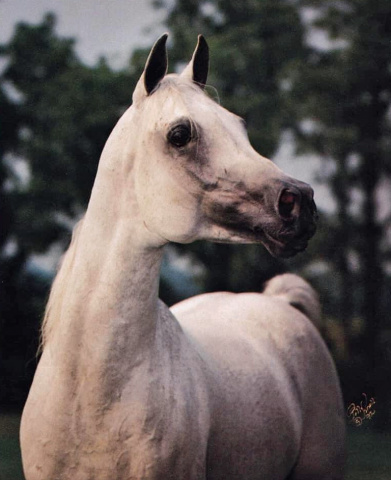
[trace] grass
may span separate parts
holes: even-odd
[[[391,480],[391,432],[385,432],[383,433],[372,431],[364,424],[360,427],[348,427],[348,456],[346,480]]]
[[[22,471],[19,442],[19,433],[20,415],[0,415],[0,480],[24,480],[24,476]]]
[[[391,480],[391,433],[381,433],[370,430],[366,424],[360,427],[348,427],[348,458],[346,480]],[[19,440],[18,441],[20,417],[17,415],[0,415],[0,480],[24,480],[21,466]]]

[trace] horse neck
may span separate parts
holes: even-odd
[[[159,270],[162,256],[162,247],[154,247],[147,241],[148,235],[141,218],[134,192],[132,140],[128,127],[125,137],[123,130],[125,126],[122,119],[114,130],[104,149],[86,215],[76,234],[76,238],[67,254],[59,274],[58,286],[54,286],[49,303],[44,339],[55,345],[54,352],[62,345],[67,356],[71,350],[76,355],[85,356],[87,362],[98,364],[108,358],[114,349],[119,357],[126,354],[125,349],[135,351],[148,343],[153,338],[157,320]]]

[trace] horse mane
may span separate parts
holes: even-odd
[[[81,228],[83,220],[80,220],[73,229],[71,242],[67,250],[60,260],[55,278],[52,285],[48,301],[46,307],[41,329],[41,336],[39,350],[41,352],[50,339],[54,330],[56,325],[59,323],[61,316],[61,310],[62,300],[64,296],[64,291],[66,287],[66,281],[73,266],[76,249],[77,241]]]

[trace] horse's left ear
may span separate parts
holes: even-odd
[[[206,85],[209,67],[209,48],[207,43],[205,39],[202,35],[199,35],[197,45],[190,62],[182,73],[181,77],[182,76],[187,77],[197,84],[203,89]]]
[[[153,92],[167,73],[168,61],[167,56],[166,43],[168,35],[166,32],[156,41],[150,52],[145,65],[144,71],[137,84],[133,96],[134,101],[139,97],[149,95]]]

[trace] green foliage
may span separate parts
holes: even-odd
[[[271,156],[279,142],[281,129],[289,125],[292,119],[287,104],[287,99],[282,86],[290,77],[297,62],[303,55],[303,30],[298,13],[293,4],[284,0],[242,1],[193,1],[177,0],[167,16],[167,24],[173,35],[171,57],[176,62],[187,62],[192,51],[197,34],[202,33],[207,36],[211,52],[211,73],[209,81],[218,91],[224,106],[245,118],[253,145],[265,156]]]
[[[362,269],[362,280],[368,284],[368,294],[364,301],[361,312],[368,322],[374,322],[379,313],[373,309],[382,303],[380,297],[369,290],[371,283],[377,285],[376,289],[381,295],[381,280],[384,274],[382,267],[386,229],[386,223],[379,223],[376,197],[380,182],[390,175],[391,157],[389,151],[390,120],[388,114],[391,97],[391,30],[390,26],[391,4],[387,1],[352,0],[337,2],[322,2],[315,25],[328,31],[331,37],[339,41],[339,46],[325,51],[313,50],[301,72],[301,82],[295,86],[295,93],[300,101],[301,116],[315,120],[314,128],[309,132],[298,131],[307,146],[324,155],[335,164],[335,173],[328,179],[338,205],[338,212],[340,236],[345,238],[345,245],[340,245],[345,257],[354,249]],[[349,210],[355,202],[351,194],[354,189],[362,195],[362,206],[354,216]],[[303,5],[319,6],[317,2],[302,1]],[[351,235],[352,228],[361,235]]]
[[[10,42],[0,48],[0,54],[6,64],[0,79],[1,134],[0,141],[0,199],[1,219],[0,250],[0,374],[1,380],[0,405],[14,407],[24,402],[35,367],[39,328],[49,284],[40,271],[31,271],[30,257],[32,253],[45,252],[56,242],[62,242],[64,249],[69,240],[70,225],[86,208],[102,148],[113,126],[130,102],[135,81],[128,71],[113,72],[103,59],[93,67],[86,66],[76,57],[73,40],[59,37],[55,31],[55,17],[48,14],[39,25],[18,24]],[[28,183],[20,181],[20,173],[15,165],[20,156],[26,164],[29,178]]]
[[[374,394],[390,400],[390,395],[384,387],[385,377],[383,373],[390,367],[388,351],[391,347],[387,334],[391,326],[389,319],[387,303],[389,277],[385,268],[390,249],[388,233],[388,219],[379,215],[380,186],[386,179],[390,180],[391,160],[389,145],[391,126],[389,113],[391,98],[391,4],[388,0],[352,0],[319,2],[303,0],[299,2],[299,6],[310,6],[316,13],[315,26],[324,30],[335,43],[327,50],[313,49],[302,69],[300,77],[301,82],[295,85],[295,93],[298,99],[301,117],[313,120],[313,128],[304,132],[299,124],[297,130],[303,145],[324,155],[325,160],[334,163],[334,171],[327,180],[333,192],[337,207],[335,222],[335,254],[333,260],[341,279],[338,316],[344,319],[345,330],[348,335],[357,317],[362,319],[364,326],[358,338],[350,338],[350,353],[352,365],[364,364],[361,374],[361,382]]]
[[[103,60],[92,68],[82,64],[75,54],[73,41],[56,37],[54,16],[48,15],[40,25],[34,27],[23,24],[19,25],[12,40],[2,51],[8,63],[2,77],[11,84],[21,97],[20,108],[22,119],[18,126],[23,135],[19,142],[19,151],[28,162],[31,174],[31,181],[27,190],[20,193],[22,205],[18,212],[19,218],[17,236],[28,251],[35,250],[45,251],[49,245],[64,235],[64,224],[59,219],[66,217],[73,218],[80,214],[86,207],[102,148],[115,122],[130,101],[130,93],[134,84],[128,72],[113,72]]]

